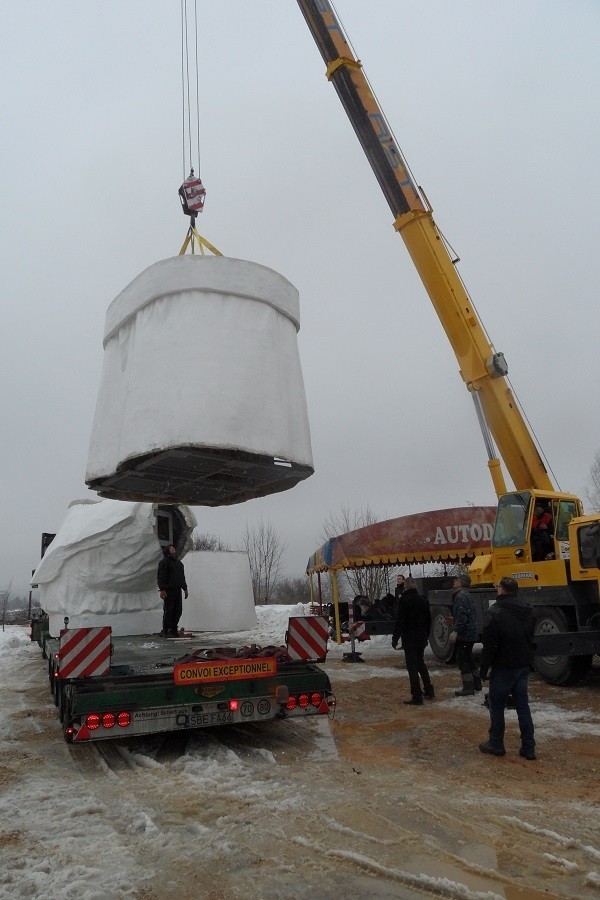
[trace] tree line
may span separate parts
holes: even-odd
[[[249,559],[255,603],[260,605],[272,603],[286,605],[310,602],[310,585],[308,577],[282,577],[282,561],[286,545],[281,535],[270,523],[260,520],[259,524],[251,528],[247,523],[238,548],[233,548],[217,535],[194,532],[192,539],[192,549],[208,551],[239,549],[247,553]],[[346,570],[339,573],[341,594],[351,597],[361,594],[373,600],[384,595],[390,588],[390,570],[383,567],[371,567],[366,569]],[[337,513],[330,513],[316,539],[317,544],[322,544],[331,538],[380,521],[370,508],[354,509],[343,505]],[[321,578],[321,597],[327,603],[331,598],[330,578]]]

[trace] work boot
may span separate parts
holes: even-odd
[[[477,692],[482,692],[482,680],[480,676],[480,669],[474,669],[472,675],[473,673],[474,691]]]
[[[423,705],[424,701],[422,696],[420,697],[413,697],[409,700],[405,700],[404,703],[406,705]]]
[[[506,753],[504,747],[499,748],[492,745],[489,741],[484,742],[479,745],[479,748],[482,753],[497,756],[504,756]]]
[[[461,677],[463,686],[461,690],[455,691],[455,696],[461,697],[468,696],[473,696],[475,692],[474,679],[472,674],[462,674]]]
[[[435,698],[435,694],[433,686],[430,685],[430,686],[424,689],[424,697],[430,700],[434,700]]]
[[[519,750],[519,755],[524,758],[528,760],[536,760],[537,758],[535,750],[531,749],[526,749],[522,747]]]

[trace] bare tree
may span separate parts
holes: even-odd
[[[227,551],[231,549],[228,543],[218,536],[208,533],[201,533],[194,531],[192,535],[192,550],[197,551]]]
[[[386,594],[390,588],[390,566],[369,566],[359,569],[344,570],[343,578],[353,597],[360,594],[366,596],[373,601]],[[330,512],[328,518],[323,524],[320,538],[321,544],[331,538],[336,537],[380,521],[368,505],[362,509],[353,509],[346,505],[342,505],[337,513]]]
[[[12,577],[9,586],[4,591],[0,592],[0,601],[2,604],[2,631],[5,632],[6,611],[7,613],[9,599],[11,594],[12,582]]]
[[[274,594],[274,589],[279,577],[282,557],[285,550],[285,544],[270,523],[264,523],[261,519],[257,527],[251,529],[247,523],[242,538],[242,549],[248,554],[251,572],[255,604],[268,604]]]
[[[586,497],[591,507],[591,512],[600,512],[600,450],[597,450],[591,466],[586,489]]]
[[[308,578],[304,577],[297,577],[295,578],[284,578],[277,581],[274,594],[276,603],[284,605],[290,605],[298,603],[306,604],[310,602],[310,584]]]

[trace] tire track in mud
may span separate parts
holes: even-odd
[[[569,804],[564,811],[558,810],[554,823],[561,823],[568,833],[563,834],[545,827],[547,819],[539,805],[533,802],[514,803],[511,799],[494,797],[486,799],[470,798],[469,804],[474,807],[472,827],[475,833],[487,832],[487,841],[496,848],[497,853],[505,856],[510,853],[522,859],[522,863],[536,869],[541,878],[556,884],[561,897],[584,896],[580,892],[593,883],[600,865],[600,850],[592,843],[598,840],[598,828],[600,824],[597,807]],[[430,810],[431,814],[442,820],[451,822],[454,816]],[[531,818],[543,818],[542,824],[534,824],[521,818],[524,814]],[[527,841],[523,842],[523,834],[527,834]],[[589,871],[592,865],[597,871]],[[575,887],[576,880],[580,886]]]

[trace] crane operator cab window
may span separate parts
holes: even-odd
[[[530,538],[531,544],[532,562],[538,562],[555,558],[554,533],[554,520],[551,501],[537,497],[534,502],[534,510],[531,525],[531,533]]]
[[[521,547],[526,544],[526,538],[528,522],[528,512],[531,500],[531,494],[525,491],[502,495],[499,499],[492,543],[492,547],[506,547],[510,546]]]
[[[556,539],[559,541],[568,541],[569,537],[568,530],[569,523],[579,515],[575,501],[560,500],[558,507],[558,514],[556,518]]]

